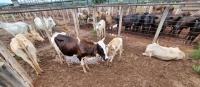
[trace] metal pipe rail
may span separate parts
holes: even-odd
[[[90,7],[117,7],[124,6],[122,7],[129,6],[145,6],[160,5],[187,5],[196,4],[200,4],[198,1],[198,3],[196,2],[183,2],[181,3],[158,3],[154,4],[156,3],[142,4],[115,4],[101,5],[95,5],[81,6],[69,6],[55,7],[51,8],[53,7],[47,8],[42,8],[42,10],[40,6],[40,8],[33,8],[33,9],[37,9],[38,10],[33,10],[32,11],[32,7],[31,10],[26,10],[26,11],[19,9],[17,9],[19,11],[17,11],[15,9],[11,10],[7,10],[7,11],[9,11],[10,12],[5,12],[6,10],[2,10],[0,10],[0,14],[8,14],[19,13],[32,12],[47,11],[56,10],[71,9],[83,8]],[[14,10],[15,10],[16,11],[12,11]]]
[[[74,7],[69,6],[68,7],[64,7],[54,8],[43,9],[39,8],[41,9],[31,10],[27,10],[23,11],[25,10],[19,11],[12,11],[6,12],[4,11],[5,12],[0,12],[0,14],[9,14],[22,13],[31,12],[35,12],[48,11],[57,10],[70,9],[84,8],[87,6],[72,6]]]

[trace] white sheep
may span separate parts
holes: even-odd
[[[52,18],[51,17],[47,18],[43,17],[43,20],[39,19],[41,18],[37,17],[34,19],[34,22],[37,28],[41,30],[42,30],[43,34],[45,35],[44,31],[45,29],[45,25],[46,27],[50,33],[51,36],[52,34],[52,27],[56,26],[56,24]],[[44,26],[42,22],[42,20],[44,23]]]
[[[104,20],[100,20],[98,24],[96,24],[96,28],[97,36],[100,37],[105,37],[106,35],[106,22]]]
[[[147,56],[152,57],[152,56],[162,60],[176,60],[183,59],[185,56],[184,52],[182,51],[177,47],[168,47],[160,46],[160,45],[156,43],[151,43],[153,44],[149,44],[146,49],[145,51],[146,52],[141,54]]]
[[[23,22],[9,23],[4,23],[0,21],[0,28],[1,28],[5,30],[14,36],[17,34],[22,33],[20,34],[25,33],[27,33],[29,28],[31,31],[30,25],[26,24],[28,23]]]
[[[115,37],[117,38],[113,38],[113,40],[109,42],[109,43],[106,48],[108,57],[109,57],[109,61],[112,62],[114,57],[117,53],[118,50],[119,52],[119,54],[120,58],[123,51],[123,42],[122,38]]]

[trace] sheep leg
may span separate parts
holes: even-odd
[[[39,66],[36,62],[37,60],[32,57],[32,56],[28,51],[26,46],[23,45],[25,44],[20,43],[20,46],[22,46],[22,48],[25,52],[29,58],[26,59],[28,59],[27,63],[28,61],[30,65],[36,70],[37,74],[37,75],[42,73],[42,71]],[[18,42],[19,42],[19,41],[18,40]],[[36,61],[35,62],[35,60],[36,60]]]
[[[121,45],[120,48],[120,52],[119,50],[120,58],[123,51],[123,49]]]
[[[66,57],[64,57],[66,56],[62,54],[64,60],[67,64],[69,67],[70,65],[68,62]]]
[[[81,61],[81,65],[83,69],[84,73],[87,73],[85,65],[84,58],[82,58]]]
[[[87,68],[90,72],[91,71],[87,63],[88,61],[87,57],[84,61],[85,61],[86,70]]]

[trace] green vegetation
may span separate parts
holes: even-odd
[[[195,49],[190,55],[190,57],[196,59],[200,59],[200,49]]]
[[[5,35],[1,35],[0,33],[0,37],[3,37]]]
[[[97,33],[95,28],[94,30],[93,28],[92,33],[95,34]]]
[[[100,4],[106,2],[108,0],[93,0],[91,1],[95,4]]]
[[[198,60],[200,59],[200,44],[197,44],[194,51],[190,54],[190,57]],[[192,69],[198,73],[200,76],[200,65],[194,65],[193,64]]]
[[[200,76],[200,66],[196,65],[194,65],[193,64],[192,69],[198,73],[196,74],[199,74]]]
[[[87,4],[79,2],[73,2],[75,3],[70,3],[70,5],[75,6],[79,5],[77,6],[83,6]]]
[[[200,44],[197,44],[195,48],[196,49],[200,49]]]
[[[190,57],[196,59],[200,59],[200,44],[197,44],[194,51],[190,54]]]

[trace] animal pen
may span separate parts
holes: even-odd
[[[188,29],[182,29],[181,33],[169,33],[172,28],[168,27],[162,32],[162,28],[169,13],[170,6],[175,6],[173,13],[178,14],[184,11],[189,11],[193,14],[200,14],[196,11],[200,10],[200,3],[188,2],[182,3],[167,3],[133,4],[119,4],[97,5],[80,6],[76,6],[48,7],[23,8],[9,9],[2,9],[0,13],[1,17],[0,21],[8,23],[13,22],[21,21],[26,22],[34,26],[32,22],[35,17],[46,17],[51,16],[55,20],[60,20],[65,23],[62,25],[70,25],[74,29],[76,36],[84,36],[96,42],[97,38],[89,33],[93,28],[94,30],[97,22],[95,15],[98,10],[107,9],[109,15],[118,17],[119,19],[118,29],[111,30],[107,29],[106,32],[108,39],[106,43],[113,37],[122,37],[126,42],[124,47],[125,51],[123,55],[124,59],[119,59],[114,63],[112,67],[108,67],[97,65],[92,66],[95,70],[92,71],[90,75],[83,75],[79,72],[77,68],[81,68],[73,65],[68,67],[68,69],[66,65],[52,62],[52,61],[45,62],[50,59],[47,58],[51,56],[50,60],[55,58],[55,51],[52,47],[50,40],[51,37],[46,27],[45,31],[48,37],[44,44],[37,43],[37,48],[44,48],[39,51],[44,54],[39,54],[39,58],[44,57],[42,60],[42,67],[48,69],[45,69],[45,74],[40,76],[34,77],[36,76],[29,68],[25,63],[19,64],[16,59],[10,53],[7,49],[9,42],[12,37],[6,33],[0,33],[1,34],[8,36],[9,37],[0,36],[0,52],[3,58],[0,57],[0,81],[2,78],[8,80],[7,84],[11,86],[30,87],[43,87],[60,86],[58,87],[67,86],[81,86],[81,84],[84,84],[83,86],[92,86],[84,83],[86,79],[86,81],[93,86],[102,86],[104,82],[108,86],[137,86],[135,87],[143,86],[147,87],[147,85],[156,87],[159,86],[166,87],[171,85],[171,83],[176,85],[179,83],[182,85],[191,87],[194,86],[199,86],[200,84],[196,83],[192,80],[188,82],[188,81],[177,82],[179,81],[177,80],[184,79],[191,77],[187,75],[186,77],[182,76],[190,73],[192,78],[196,80],[195,75],[188,71],[192,70],[184,68],[184,70],[180,69],[175,73],[182,72],[189,70],[185,73],[182,73],[177,79],[172,77],[168,78],[167,76],[172,74],[178,66],[184,67],[184,66],[188,67],[192,63],[184,63],[188,61],[191,62],[193,61],[187,60],[178,62],[177,66],[175,62],[161,62],[158,60],[152,60],[145,58],[138,56],[144,48],[143,46],[156,41],[158,38],[160,44],[170,46],[182,46],[188,50],[192,45],[184,45],[185,38],[190,30]],[[148,26],[151,27],[143,31],[141,26],[138,32],[131,27],[126,30],[124,30],[122,22],[123,20],[123,16],[130,14],[135,14],[137,13],[142,14],[146,12],[152,13],[152,9],[154,5],[166,5],[166,7],[162,13],[158,14],[160,16],[160,20],[156,26]],[[89,22],[93,25],[88,28],[84,28],[84,30],[77,17],[77,14],[80,8],[89,8],[89,10],[92,14],[92,22]],[[156,73],[150,73],[152,71],[147,69],[149,68],[156,71],[156,69],[161,70],[158,75],[153,74]],[[147,67],[153,63],[158,63],[156,64],[161,66],[158,67]],[[121,78],[124,83],[120,85],[120,80],[113,80],[116,82],[112,82],[112,80],[117,78]],[[158,77],[156,77],[155,78],[147,75],[148,79],[143,78],[149,73]],[[152,82],[159,79],[159,78],[163,81],[160,83],[150,83]],[[165,83],[166,79],[173,79],[173,82],[170,82],[170,84]],[[162,71],[163,67],[168,70],[174,69],[170,72]],[[136,68],[130,67],[135,65],[137,67],[145,67],[145,69]],[[53,31],[64,31],[58,27]],[[50,77],[50,75],[54,72],[60,73]],[[5,72],[13,75],[6,75],[11,77],[6,78]],[[113,72],[115,74],[111,74],[111,77],[105,75]],[[134,45],[132,49],[128,49],[130,45]],[[106,77],[110,78],[107,81],[103,81]],[[141,65],[136,65],[137,61],[141,63]],[[77,81],[81,82],[80,84],[72,82]],[[56,76],[61,80],[56,81]],[[138,42],[144,39],[144,43]],[[44,82],[41,80],[47,80],[48,78],[48,82]],[[172,68],[167,68],[165,67],[169,65]],[[167,73],[166,76],[160,73]],[[192,31],[192,33],[200,33],[198,32]],[[5,63],[1,67],[1,62]],[[155,30],[151,30],[150,28],[155,28]],[[141,78],[138,80],[133,80],[133,79]],[[132,72],[134,75],[129,75]],[[136,64],[132,64],[133,61]],[[127,72],[121,72],[127,70]],[[93,83],[89,81],[95,81]],[[134,52],[137,53],[139,54],[134,54]],[[99,78],[100,80],[94,79]],[[50,81],[53,79],[54,82]],[[137,73],[141,75],[136,75]],[[126,75],[123,73],[129,74]],[[120,71],[117,69],[121,69]],[[50,68],[48,67],[53,66]],[[97,70],[100,69],[101,71]],[[147,63],[147,65],[144,64]]]

